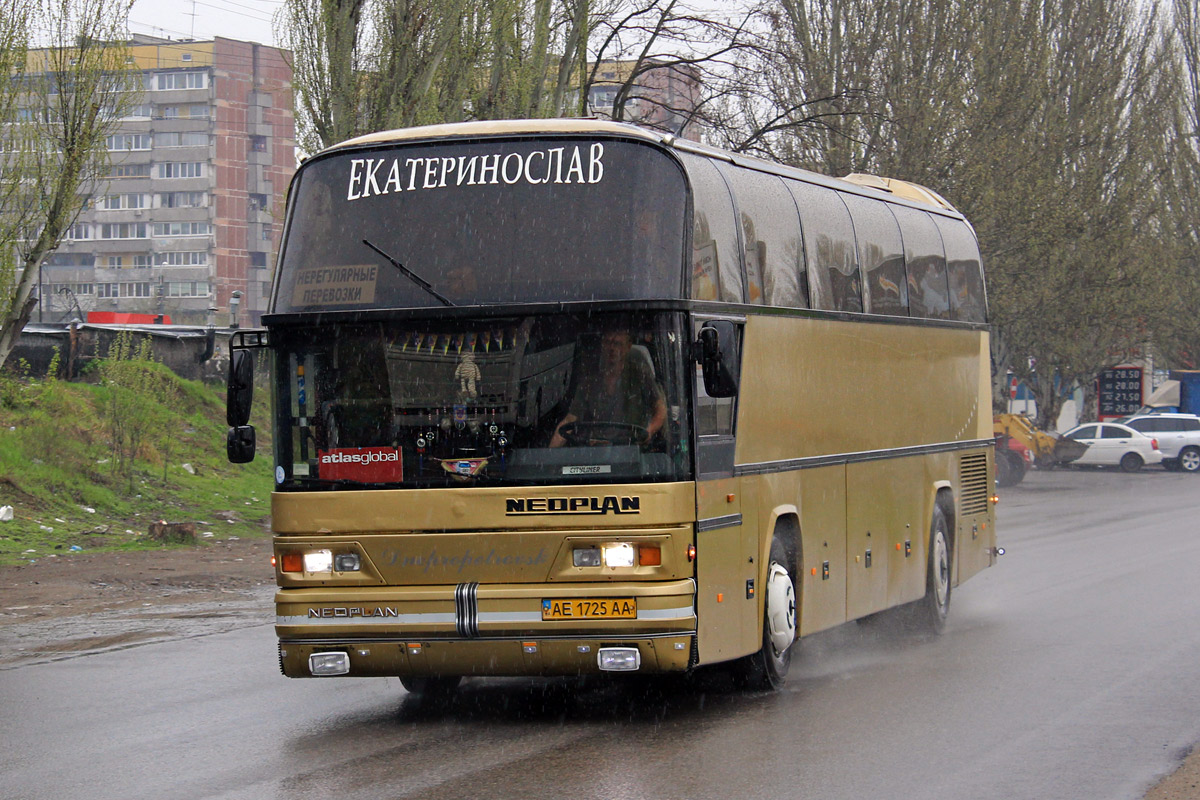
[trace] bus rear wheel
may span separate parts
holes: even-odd
[[[788,568],[789,560],[782,540],[774,538],[771,546],[765,587],[762,644],[760,650],[739,661],[739,671],[746,687],[755,690],[771,690],[780,687],[785,681],[790,665],[796,630],[796,604],[794,583]]]
[[[949,609],[951,594],[951,555],[948,524],[944,511],[940,505],[935,505],[930,528],[929,560],[927,571],[927,590],[925,595],[917,604],[916,610],[918,623],[921,628],[929,632],[939,634],[944,631]]]

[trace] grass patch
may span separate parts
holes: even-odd
[[[0,564],[13,564],[85,550],[144,549],[160,547],[145,536],[152,521],[194,522],[200,542],[269,535],[269,499],[272,488],[271,448],[265,392],[259,391],[252,419],[259,432],[259,455],[248,465],[229,464],[225,456],[224,388],[181,379],[155,362],[143,364],[142,386],[156,387],[129,400],[129,388],[108,382],[96,385],[0,374],[0,506],[13,506],[13,520],[0,522]],[[113,425],[112,413],[124,413],[123,428]],[[113,440],[115,430],[124,430],[120,445]],[[130,425],[137,436],[129,438]]]

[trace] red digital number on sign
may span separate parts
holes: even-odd
[[[319,476],[324,479],[372,482],[397,482],[403,479],[402,461],[399,449],[386,447],[366,447],[362,448],[343,448],[326,451],[318,451]]]

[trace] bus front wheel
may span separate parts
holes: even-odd
[[[788,567],[789,561],[783,542],[778,538],[774,538],[771,546],[765,587],[762,644],[760,650],[744,658],[739,666],[747,688],[758,690],[776,689],[784,683],[790,664],[796,631],[796,601],[794,584]]]

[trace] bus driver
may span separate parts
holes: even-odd
[[[581,375],[570,410],[556,428],[548,446],[560,447],[569,442],[607,442],[616,434],[618,439],[645,444],[661,429],[666,419],[665,395],[654,379],[653,368],[641,348],[635,351],[632,346],[632,334],[627,330],[610,330],[601,337],[599,372]]]

